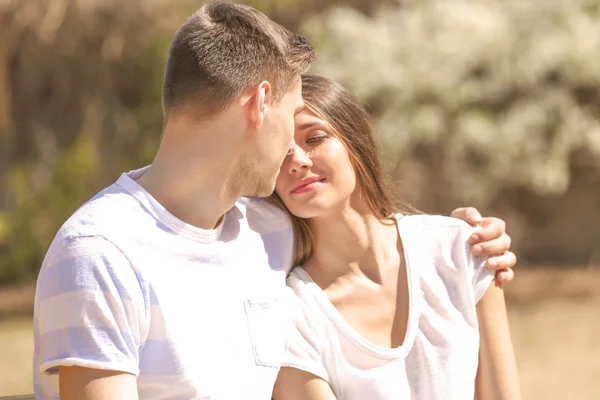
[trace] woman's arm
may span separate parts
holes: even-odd
[[[336,400],[336,398],[327,382],[313,374],[298,369],[287,367],[282,367],[279,372],[274,388],[273,395],[273,400]]]
[[[476,306],[480,333],[480,347],[479,364],[476,382],[476,395],[479,400],[500,399],[521,399],[515,358],[511,340],[503,290],[493,281]]]

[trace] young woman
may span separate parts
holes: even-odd
[[[458,219],[415,214],[407,207],[398,207],[384,181],[380,158],[369,115],[341,85],[321,76],[303,76],[303,93],[306,109],[297,117],[295,138],[297,146],[284,162],[277,181],[274,199],[292,214],[296,236],[296,264],[287,281],[294,294],[294,324],[288,338],[288,346],[274,391],[274,400],[316,399],[361,400],[396,399],[480,399],[518,399],[520,393],[502,290],[493,283],[494,275],[485,266],[485,259],[472,257],[468,239],[475,229]]]

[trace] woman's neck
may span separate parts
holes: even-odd
[[[309,222],[314,240],[313,254],[303,267],[323,289],[342,279],[363,275],[375,283],[382,284],[382,270],[390,265],[397,265],[398,256],[397,245],[398,239],[395,221],[383,220],[370,211],[360,211],[356,208],[348,206],[339,212],[332,213],[324,217],[312,218]]]

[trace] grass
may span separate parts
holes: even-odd
[[[567,300],[558,298],[534,305],[523,307],[512,306],[509,310],[512,335],[519,369],[520,381],[524,399],[597,399],[600,392],[600,343],[598,336],[600,328],[600,298],[585,300]]]
[[[32,362],[33,350],[32,327],[31,318],[16,317],[11,319],[0,321],[0,396],[6,395],[32,393]]]
[[[597,399],[600,392],[600,278],[600,269],[587,269],[553,270],[549,269],[517,270],[517,279],[506,287],[506,293],[513,340],[518,363],[523,399],[563,400],[568,399]],[[0,315],[13,315],[0,324],[0,396],[21,393],[32,392],[31,365],[32,350],[31,327],[31,318],[1,310],[1,305],[8,302],[0,296]],[[19,291],[25,299],[18,303],[28,305],[31,300],[31,291],[23,289]]]

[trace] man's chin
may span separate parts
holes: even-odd
[[[254,197],[265,198],[271,196],[275,190],[275,180],[271,181],[273,182],[261,182],[261,184],[249,193],[244,195],[246,197]]]

